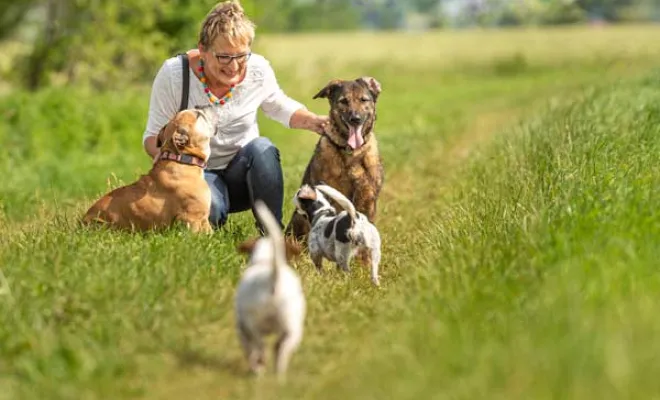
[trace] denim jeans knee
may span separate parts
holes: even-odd
[[[217,229],[226,223],[229,211],[229,201],[226,184],[222,179],[219,173],[215,171],[204,171],[204,177],[211,191],[211,204],[209,218],[209,222],[211,226]]]

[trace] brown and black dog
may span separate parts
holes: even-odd
[[[210,211],[211,195],[208,185],[204,179],[203,170],[210,155],[210,139],[214,133],[215,127],[214,119],[216,115],[210,106],[205,108],[181,111],[160,130],[157,140],[161,151],[148,174],[142,176],[134,183],[114,189],[95,202],[82,219],[83,224],[99,223],[115,228],[142,231],[171,227],[176,221],[185,224],[191,231],[210,233],[212,229],[208,220]]]
[[[302,184],[316,185],[323,184],[333,187],[352,201],[358,211],[366,215],[370,222],[376,221],[377,202],[384,180],[384,171],[374,131],[376,116],[376,102],[381,91],[381,84],[373,77],[361,77],[354,80],[332,80],[312,98],[327,98],[330,105],[330,125],[325,134],[320,138],[302,179]],[[311,225],[300,213],[294,213],[285,231],[287,235],[295,237],[298,241],[305,241]]]

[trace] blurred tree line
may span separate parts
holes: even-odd
[[[13,40],[22,46],[10,61],[4,78],[30,90],[53,84],[88,84],[95,88],[101,89],[138,81],[148,81],[162,61],[168,56],[195,46],[199,24],[217,0],[121,0],[0,0],[0,41]],[[258,26],[258,32],[291,32],[363,29],[404,29],[409,27],[408,16],[412,14],[421,15],[427,23],[425,27],[500,26],[535,24],[542,25],[576,23],[595,19],[609,22],[651,20],[660,20],[660,0],[242,0],[243,7]]]

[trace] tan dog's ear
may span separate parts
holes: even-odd
[[[375,102],[382,90],[380,83],[374,78],[369,76],[364,76],[357,79],[358,82],[366,86],[370,91],[374,99]]]
[[[164,144],[165,140],[164,136],[167,126],[168,128],[169,123],[167,124],[166,124],[160,129],[158,134],[157,135],[157,147],[160,148]]]
[[[331,97],[331,93],[338,88],[341,87],[343,81],[338,79],[333,79],[335,80],[332,80],[313,97],[313,99],[322,98],[327,98]]]

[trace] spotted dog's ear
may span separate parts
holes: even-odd
[[[314,201],[317,200],[317,194],[315,189],[308,185],[303,185],[298,191],[297,196],[298,198],[303,199],[310,200]]]
[[[374,78],[369,76],[364,76],[355,80],[368,88],[372,95],[375,102],[382,90],[380,83]]]
[[[313,99],[322,98],[331,98],[333,93],[334,92],[342,86],[343,82],[344,81],[337,79],[333,79],[335,80],[332,80],[315,95],[314,94]]]

